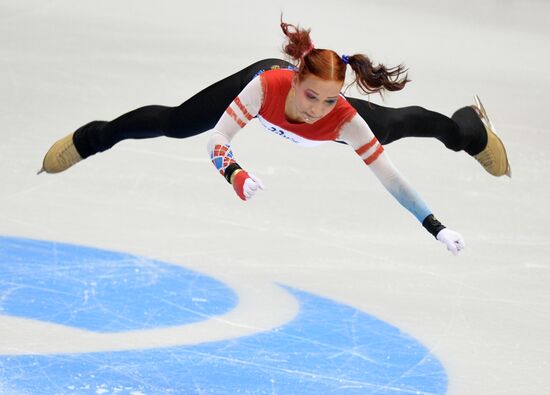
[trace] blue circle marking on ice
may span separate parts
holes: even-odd
[[[300,311],[293,320],[274,330],[235,339],[191,345],[128,351],[68,354],[0,356],[0,388],[3,393],[50,394],[156,394],[163,393],[186,394],[330,394],[378,394],[382,395],[425,394],[446,394],[448,380],[443,366],[424,346],[397,328],[354,308],[296,289],[285,287],[300,303]],[[134,276],[136,267],[143,266],[135,256],[133,264],[126,261],[115,273],[104,261],[121,262],[104,251],[98,255],[97,270],[90,270],[96,264],[88,248],[56,244],[56,252],[51,248],[52,244],[21,239],[0,238],[0,297],[14,284],[37,284],[34,279],[36,266],[44,265],[43,275],[50,272],[55,281],[45,283],[45,289],[72,296],[67,300],[57,299],[57,311],[67,309],[77,312],[89,298],[75,298],[79,284],[72,288],[63,283],[79,280],[82,288],[89,281],[110,281],[114,277]],[[135,282],[117,282],[118,293],[110,296],[115,301],[135,296],[137,284],[154,284],[161,269],[157,267]],[[33,312],[32,306],[23,305],[20,311],[14,301],[10,313],[37,319],[50,319],[56,310],[53,302],[48,313]],[[179,279],[179,287],[186,290],[200,288],[204,279],[194,273]],[[70,274],[61,258],[64,247],[80,256]],[[212,299],[208,287],[217,282],[205,283],[204,298],[222,303],[218,311],[211,306],[206,314],[215,314],[229,307],[221,298]],[[125,326],[114,319],[113,327],[119,330]],[[135,322],[134,312],[128,312],[128,322]],[[161,314],[157,325],[167,325]],[[18,271],[5,269],[11,265],[18,265]],[[83,323],[99,321],[87,317]],[[217,284],[215,294],[224,288]],[[147,281],[147,276],[154,277],[155,281]],[[162,293],[163,289],[155,287],[157,292]],[[177,298],[190,298],[178,294]]]
[[[212,316],[222,314],[234,308],[238,300],[236,293],[220,282],[199,273],[188,270],[182,267],[128,254],[74,245],[17,238],[0,237],[0,314],[29,318],[102,333],[155,328],[186,324],[204,320]]]

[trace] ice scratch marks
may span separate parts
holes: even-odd
[[[139,391],[147,394],[176,392],[181,393],[305,394],[336,393],[340,394],[421,395],[446,394],[447,378],[443,367],[426,348],[398,329],[353,308],[295,289],[286,289],[300,301],[301,310],[294,320],[274,330],[234,339],[193,345],[131,351],[79,354],[6,357],[0,358],[0,381],[7,380],[15,388],[33,393],[37,389],[62,388],[97,388],[105,383],[105,389],[124,388],[124,393]],[[30,377],[24,374],[33,368],[40,367],[40,374]],[[9,377],[20,377],[19,381],[9,381]]]
[[[181,267],[130,255],[59,243],[11,238],[0,238],[0,247],[3,252],[0,256],[0,292],[4,314],[40,320],[98,332],[117,332],[185,324],[202,320],[231,310],[236,304],[237,298],[234,292],[216,280],[185,269]]]
[[[193,344],[121,350],[115,340],[112,348],[103,348],[94,352],[83,352],[24,355],[6,355],[0,358],[0,381],[8,393],[106,393],[139,394],[171,393],[318,394],[322,393],[399,395],[406,394],[433,395],[446,393],[447,381],[445,370],[432,353],[414,339],[396,328],[352,307],[283,285],[284,291],[270,303],[263,303],[263,309],[275,308],[279,299],[288,297],[299,303],[298,314],[284,324],[266,329],[262,332],[236,335],[225,325],[222,340],[197,342]],[[212,311],[227,307],[220,295],[228,295],[220,284],[204,282],[196,272],[176,281],[176,286],[164,278],[178,275],[171,268],[146,259],[56,243],[34,242],[25,249],[25,241],[20,239],[3,239],[0,267],[0,291],[10,289],[8,284],[17,284],[16,292],[4,292],[4,306],[14,314],[32,318],[36,308],[40,312],[37,316],[56,322],[89,327],[89,322],[101,322],[100,330],[111,331],[138,325],[150,327],[165,325],[164,313],[194,319],[212,317],[202,304],[211,304]],[[29,292],[36,300],[45,295],[52,303],[14,303],[27,300],[22,292]],[[17,266],[9,265],[10,250],[19,256]],[[140,306],[141,313],[136,314],[128,304]],[[46,263],[39,257],[46,252],[51,259]],[[188,299],[196,305],[181,305],[182,299]],[[123,332],[119,335],[127,338],[138,332]],[[105,283],[117,291],[111,293]],[[142,315],[144,309],[151,314]],[[81,320],[83,313],[88,319]]]

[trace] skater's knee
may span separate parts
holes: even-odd
[[[219,118],[219,117],[202,116],[192,112],[182,112],[181,107],[174,107],[163,110],[162,121],[160,127],[166,137],[179,138],[179,139],[194,136],[207,131],[213,129]]]
[[[415,133],[423,129],[432,128],[434,119],[431,115],[431,112],[420,106],[410,106],[401,109],[391,120],[391,127],[402,130],[406,133]]]
[[[166,137],[171,137],[178,138],[185,124],[183,118],[187,118],[187,124],[192,123],[192,119],[189,119],[189,117],[183,117],[181,111],[177,111],[177,107],[165,107],[159,114],[159,129],[161,129],[163,133]]]

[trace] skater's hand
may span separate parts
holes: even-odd
[[[255,176],[243,170],[237,170],[232,176],[232,180],[231,182],[235,191],[239,197],[243,200],[249,200],[256,194],[258,190],[264,190],[264,186],[261,180]]]
[[[446,245],[448,250],[454,255],[458,255],[458,254],[465,246],[464,240],[460,234],[447,228],[443,228],[437,235],[436,238],[441,242]]]

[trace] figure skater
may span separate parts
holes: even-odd
[[[252,119],[257,118],[266,129],[293,143],[305,146],[313,146],[332,141],[349,144],[374,173],[385,188],[422,223],[425,229],[445,245],[455,255],[465,247],[462,236],[442,225],[417,193],[392,164],[382,146],[404,137],[435,137],[448,148],[455,151],[463,150],[480,162],[489,173],[496,176],[510,175],[510,168],[502,142],[496,135],[483,107],[477,98],[476,105],[460,108],[451,118],[417,106],[393,109],[373,104],[363,100],[344,97],[341,93],[348,65],[354,73],[354,81],[365,94],[401,90],[408,81],[404,65],[388,68],[383,65],[375,65],[367,56],[360,54],[339,56],[334,50],[315,48],[310,37],[310,31],[282,22],[281,27],[286,37],[284,52],[295,61],[293,64],[280,59],[264,59],[204,89],[177,107],[154,105],[139,108],[110,121],[92,121],[55,143],[45,155],[41,172],[56,173],[63,171],[85,158],[109,149],[122,140],[151,138],[161,136],[184,138],[211,130],[208,146],[210,157],[217,170],[232,186],[238,196],[245,201],[251,199],[264,186],[261,180],[245,170],[237,163],[230,144],[235,135]],[[260,147],[268,152],[269,147]]]

